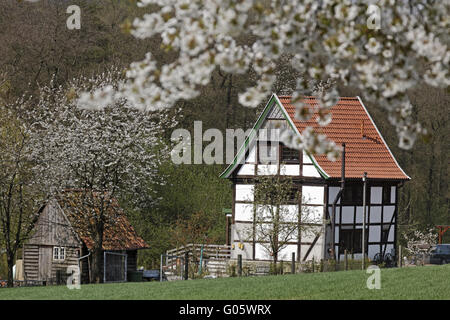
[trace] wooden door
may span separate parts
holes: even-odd
[[[39,279],[42,280],[47,280],[51,278],[52,254],[53,248],[50,246],[40,246],[39,251]]]

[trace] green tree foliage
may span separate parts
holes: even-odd
[[[177,165],[167,162],[161,166],[159,174],[164,177],[166,183],[153,186],[154,197],[159,198],[158,204],[147,207],[143,205],[140,210],[134,210],[131,219],[139,234],[148,242],[150,249],[141,253],[140,263],[149,267],[158,267],[160,254],[185,242],[202,240],[199,234],[204,234],[206,242],[221,244],[225,243],[225,229],[226,217],[222,212],[222,208],[232,208],[231,183],[219,178],[222,168],[221,166]],[[197,230],[193,225],[199,225]],[[181,233],[185,232],[182,238]]]

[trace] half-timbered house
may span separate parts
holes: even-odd
[[[32,236],[23,247],[23,255],[25,280],[65,283],[68,274],[74,271],[74,267],[80,267],[81,283],[90,283],[90,264],[92,260],[91,252],[94,242],[89,232],[89,221],[87,217],[92,212],[83,199],[84,192],[77,190],[68,190],[49,201],[42,208]],[[138,236],[120,207],[116,199],[108,199],[105,222],[103,239],[102,280],[107,281],[126,281],[126,275],[128,271],[135,271],[137,267],[137,250],[148,247],[144,240]]]
[[[290,177],[296,190],[302,195],[296,203],[285,203],[292,210],[299,212],[305,207],[320,217],[320,222],[315,227],[319,232],[306,234],[300,230],[295,238],[279,254],[279,260],[290,260],[294,251],[297,261],[328,259],[333,253],[337,259],[342,259],[345,249],[357,259],[362,258],[363,200],[363,174],[367,172],[366,195],[366,253],[371,260],[378,253],[394,253],[396,245],[397,216],[398,212],[398,190],[409,177],[400,167],[360,98],[356,97],[342,97],[331,110],[333,120],[326,126],[318,125],[315,113],[309,121],[300,121],[295,118],[295,108],[291,103],[291,97],[273,94],[244,143],[239,150],[232,164],[222,173],[221,177],[230,179],[233,183],[233,205],[228,238],[232,248],[232,258],[236,258],[239,253],[246,260],[272,260],[262,245],[263,240],[245,236],[244,230],[252,227],[256,208],[252,203],[255,184],[258,176],[270,174]],[[333,162],[323,155],[314,155],[301,150],[290,149],[278,141],[271,141],[270,134],[262,135],[258,134],[259,129],[289,128],[299,135],[307,126],[313,127],[316,132],[324,134],[338,145],[345,144],[345,184],[342,194],[340,192],[342,169],[342,158]],[[264,139],[268,150],[277,154],[277,163],[261,162],[260,145]],[[305,97],[304,102],[313,110],[317,102],[316,97]],[[333,202],[336,198],[334,225],[332,220]],[[332,225],[336,226],[332,242]],[[335,252],[331,251],[334,244]]]

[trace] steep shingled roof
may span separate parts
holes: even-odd
[[[405,180],[410,179],[400,167],[385,142],[359,97],[342,97],[336,105],[331,108],[332,120],[327,126],[322,127],[316,122],[317,114],[316,112],[309,121],[300,121],[295,119],[295,106],[291,105],[291,96],[282,96],[277,97],[300,133],[308,126],[313,127],[316,132],[325,134],[331,140],[338,144],[346,143],[346,170],[345,174],[347,178],[362,178],[363,172],[367,172],[369,178]],[[330,178],[340,178],[341,174],[341,161],[329,161],[326,156],[320,155],[315,155],[314,157],[318,164]],[[317,99],[314,97],[305,97],[303,102],[312,107],[317,106]]]
[[[90,192],[86,192],[82,190],[67,190],[60,194],[57,198],[58,203],[67,217],[73,229],[78,236],[86,245],[89,249],[93,248],[94,241],[91,237],[92,232],[89,232],[89,227],[93,218],[92,210],[98,211],[101,201],[100,197],[98,192],[94,192],[92,197]],[[108,205],[107,213],[107,217],[104,229],[103,242],[103,250],[130,250],[148,248],[148,246],[142,238],[138,236],[128,220],[125,214],[118,204],[117,199],[106,196],[104,199],[104,205]]]

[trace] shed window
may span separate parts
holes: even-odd
[[[53,259],[56,260],[65,260],[65,247],[54,247],[53,250]]]

